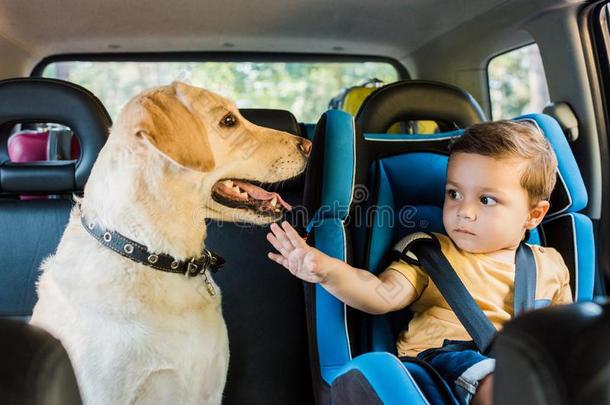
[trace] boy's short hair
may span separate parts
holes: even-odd
[[[521,177],[521,184],[528,193],[530,201],[533,205],[542,200],[548,200],[556,183],[557,165],[557,158],[551,146],[535,124],[525,121],[520,122],[508,121],[496,121],[472,125],[465,130],[463,136],[454,139],[450,146],[451,154],[459,152],[466,153],[473,153],[500,159],[505,158],[516,157],[525,159],[528,163]]]

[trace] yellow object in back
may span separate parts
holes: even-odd
[[[350,114],[355,116],[366,98],[374,91],[378,88],[376,87],[353,87],[347,90],[342,103],[342,109]],[[438,125],[433,121],[417,121],[415,133],[420,134],[432,134],[438,132]],[[404,133],[399,123],[394,123],[387,131],[387,133]]]
[[[342,104],[342,109],[350,114],[355,116],[360,107],[364,101],[371,93],[377,89],[377,87],[354,87],[347,90]],[[389,128],[387,132],[390,133],[401,133],[400,125],[396,123]]]

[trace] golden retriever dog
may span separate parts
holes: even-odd
[[[214,93],[175,81],[170,85],[149,90],[135,97],[123,108],[93,169],[82,198],[74,208],[56,253],[44,262],[38,286],[38,298],[30,323],[45,328],[61,340],[71,359],[85,404],[221,404],[229,357],[227,330],[221,314],[221,293],[206,269],[194,277],[158,270],[150,266],[161,254],[173,257],[172,266],[201,256],[206,236],[205,218],[263,224],[277,221],[290,206],[277,194],[258,187],[264,183],[274,183],[294,177],[304,170],[311,147],[310,141],[283,132],[257,126],[243,118],[234,104]],[[141,245],[150,253],[148,264],[135,261],[103,244],[90,233],[90,229],[104,229],[104,240],[112,235],[134,241],[124,247],[125,253]]]

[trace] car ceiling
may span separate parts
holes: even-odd
[[[0,0],[0,33],[4,39],[31,55],[45,56],[52,54],[81,52],[178,51],[255,51],[333,53],[382,55],[400,58],[431,40],[508,1],[506,0],[371,0],[367,1],[337,0],[279,1],[275,0],[227,1],[178,0],[171,2],[164,0],[134,1],[118,0],[32,0],[28,1]]]
[[[247,2],[231,0],[177,0],[170,2],[159,0],[32,0],[26,1],[0,0],[0,78],[29,74],[37,63],[46,57],[60,54],[200,51],[302,53],[341,55],[370,55],[392,57],[405,65],[413,77],[426,77],[462,85],[452,72],[482,69],[488,56],[532,41],[528,21],[560,9],[573,9],[586,0],[332,0],[251,0]],[[478,95],[477,89],[467,83],[466,88]],[[442,64],[442,74],[436,72]]]

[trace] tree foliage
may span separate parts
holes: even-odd
[[[180,80],[215,91],[234,101],[241,108],[276,108],[290,110],[301,122],[316,122],[327,107],[330,100],[345,88],[360,84],[372,78],[378,78],[387,83],[399,79],[396,70],[389,64],[376,62],[354,63],[267,63],[241,62],[75,62],[55,62],[46,68],[42,75],[70,81],[81,85],[96,94],[103,102],[113,118],[117,116],[119,110],[131,97],[144,89]]]
[[[525,113],[540,112],[549,101],[549,95],[543,66],[538,46],[533,44],[498,56],[491,60],[488,69],[490,93],[493,119],[508,119]]]

